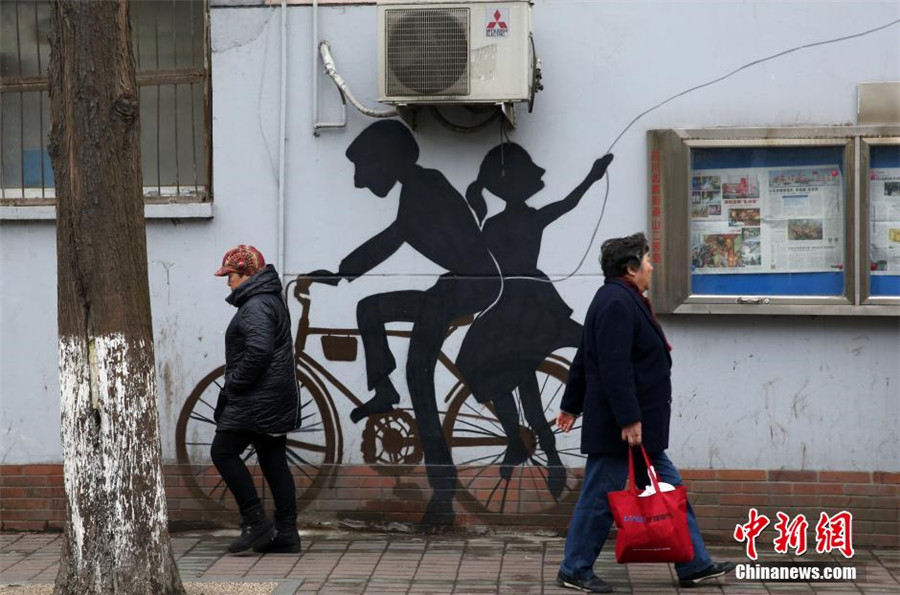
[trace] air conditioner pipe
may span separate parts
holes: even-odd
[[[377,118],[386,118],[395,117],[399,115],[396,110],[377,110],[366,107],[356,99],[343,79],[336,71],[334,60],[331,54],[329,45],[327,41],[322,41],[319,45],[320,54],[327,73],[335,83],[343,96],[345,96],[355,108],[365,115]]]
[[[313,0],[312,11],[312,52],[311,50],[312,62],[311,84],[312,92],[311,103],[312,109],[313,131],[314,136],[318,137],[320,129],[330,129],[343,128],[347,125],[346,104],[346,99],[343,93],[338,89],[341,96],[341,119],[337,122],[323,122],[319,120],[318,98],[319,60],[317,56],[318,50],[318,0]]]

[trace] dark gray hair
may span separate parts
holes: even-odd
[[[600,263],[605,277],[618,277],[625,276],[629,269],[635,270],[640,268],[644,255],[649,252],[649,245],[644,233],[638,233],[622,238],[611,238],[602,243]]]

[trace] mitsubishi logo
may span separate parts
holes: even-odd
[[[510,31],[507,23],[509,19],[508,12],[509,8],[495,8],[492,12],[490,8],[485,11],[486,31],[486,37],[506,37]]]
[[[496,10],[493,15],[493,21],[489,22],[486,29],[493,29],[498,26],[501,29],[507,29],[507,25],[506,22],[501,20],[503,14],[498,10]]]

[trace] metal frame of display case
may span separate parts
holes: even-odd
[[[649,226],[652,258],[656,272],[650,295],[658,313],[692,314],[834,315],[861,315],[900,316],[900,297],[869,295],[868,226],[868,150],[862,150],[863,146],[898,143],[899,126],[822,126],[808,127],[669,129],[648,131],[649,199]],[[690,202],[691,174],[691,150],[702,148],[780,148],[784,147],[841,147],[843,151],[844,181],[844,290],[841,296],[809,295],[706,295],[691,293]]]
[[[860,259],[859,292],[861,304],[868,306],[880,305],[889,306],[900,306],[900,296],[871,296],[870,291],[871,271],[867,265],[870,260],[869,251],[871,245],[869,215],[869,177],[867,173],[870,169],[870,149],[874,146],[888,146],[892,145],[900,147],[900,136],[869,138],[863,137],[859,138],[860,194],[864,199],[860,201],[859,233]]]

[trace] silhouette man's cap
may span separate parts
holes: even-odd
[[[242,275],[251,276],[261,269],[265,266],[265,261],[263,256],[254,246],[241,244],[234,247],[227,251],[224,256],[222,261],[222,265],[215,273],[216,276],[225,276],[232,272]]]

